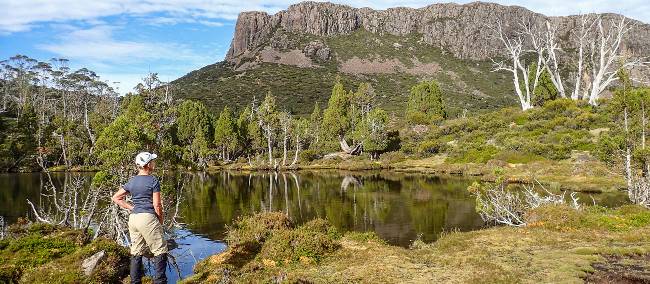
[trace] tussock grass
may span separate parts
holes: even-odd
[[[533,225],[524,228],[496,227],[470,232],[450,232],[443,234],[437,242],[428,244],[420,242],[408,249],[387,245],[371,233],[347,233],[339,239],[332,238],[340,245],[335,250],[324,253],[318,262],[300,261],[285,263],[267,260],[240,270],[229,270],[228,280],[238,283],[261,282],[271,282],[279,279],[291,282],[336,283],[348,282],[381,283],[535,283],[543,282],[580,283],[597,269],[591,265],[605,261],[604,255],[626,256],[632,254],[646,254],[650,252],[650,210],[635,206],[626,206],[616,209],[590,207],[577,211],[565,206],[546,206],[527,213],[527,222]],[[187,283],[222,280],[225,275],[222,264],[201,265],[196,271],[201,278],[195,278]],[[289,231],[301,231],[307,228],[299,227]],[[291,235],[285,231],[282,236]]]
[[[184,280],[185,283],[194,283],[228,281],[233,277],[237,279],[257,279],[257,273],[262,270],[267,271],[279,270],[307,265],[312,266],[319,262],[330,254],[341,248],[341,236],[335,228],[324,219],[315,219],[297,227],[287,216],[279,212],[270,213],[260,213],[238,219],[230,228],[226,239],[229,247],[225,252],[213,256],[198,264],[195,268],[196,275]]]

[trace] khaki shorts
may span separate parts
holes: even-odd
[[[131,240],[131,255],[142,255],[146,254],[146,247],[155,256],[165,253],[169,250],[163,236],[163,228],[155,214],[147,213],[133,213],[129,215],[128,227]]]

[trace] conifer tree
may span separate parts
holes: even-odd
[[[322,115],[319,102],[317,101],[314,106],[313,112],[311,114],[309,124],[310,122],[310,129],[309,129],[314,137],[314,144],[318,145],[320,138],[321,127],[322,121]]]
[[[238,141],[236,126],[233,115],[229,108],[226,105],[220,114],[218,119],[215,124],[215,131],[214,142],[216,146],[220,148],[221,156],[224,161],[229,161],[231,153],[236,149]]]
[[[377,159],[379,153],[386,150],[388,146],[388,134],[387,130],[388,116],[386,112],[379,108],[373,108],[367,115],[360,124],[357,131],[358,135],[361,140],[364,150],[370,154],[371,159]]]
[[[410,93],[407,104],[406,116],[408,121],[412,124],[430,124],[447,118],[447,115],[444,103],[442,97],[442,93],[438,85],[435,81],[424,81],[412,87]]]

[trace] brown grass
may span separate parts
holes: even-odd
[[[291,282],[303,281],[317,283],[538,283],[580,283],[596,270],[591,264],[604,262],[604,255],[615,255],[646,254],[650,252],[650,210],[630,206],[616,210],[599,208],[591,208],[581,211],[572,211],[567,207],[558,206],[543,208],[529,215],[538,221],[531,226],[522,228],[497,227],[471,232],[454,232],[445,234],[435,243],[418,245],[411,249],[390,246],[367,234],[349,233],[339,240],[340,248],[334,252],[325,255],[320,262],[295,262],[289,265],[278,263],[265,263],[251,267],[245,271],[231,271],[228,280],[240,283],[254,283],[284,280]],[[204,279],[224,279],[219,276],[223,271],[217,266],[202,266],[198,271]],[[191,280],[187,283],[201,282]]]

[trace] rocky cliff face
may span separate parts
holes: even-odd
[[[378,35],[388,34],[398,36],[417,34],[422,36],[421,40],[433,46],[439,47],[450,52],[455,56],[462,59],[484,60],[494,55],[496,50],[500,47],[500,43],[492,39],[488,25],[499,19],[504,22],[506,32],[511,30],[521,18],[530,18],[540,22],[550,20],[558,24],[560,39],[567,39],[577,24],[575,16],[563,17],[547,17],[518,6],[504,6],[499,4],[476,2],[463,5],[455,4],[435,4],[418,9],[406,8],[393,8],[385,10],[375,10],[368,8],[359,9],[343,5],[329,3],[304,2],[290,6],[287,10],[271,15],[261,12],[245,12],[240,14],[236,24],[235,33],[230,49],[226,57],[227,61],[236,62],[237,58],[244,57],[265,44],[277,29],[300,34],[307,34],[324,37],[348,34],[360,28]],[[640,53],[650,54],[650,26],[637,21],[637,27],[626,37],[626,47]],[[605,17],[612,17],[617,15],[609,14]]]
[[[567,55],[573,51],[570,44],[571,32],[578,24],[579,17],[547,17],[519,7],[477,2],[464,5],[454,4],[436,4],[417,9],[407,8],[393,8],[382,11],[327,3],[303,2],[272,15],[262,12],[247,12],[240,14],[235,29],[235,34],[225,61],[204,67],[174,81],[181,98],[201,100],[213,109],[245,106],[265,92],[272,92],[283,106],[299,114],[310,114],[316,101],[326,105],[334,82],[341,80],[350,91],[362,82],[371,84],[382,108],[398,113],[402,111],[412,86],[423,79],[436,80],[445,94],[445,102],[452,111],[491,109],[516,104],[511,76],[504,72],[492,72],[492,63],[487,59],[501,49],[500,43],[492,38],[489,26],[501,19],[505,32],[512,32],[522,18],[531,19],[543,25],[548,19],[558,26],[558,36]],[[650,26],[639,22],[636,28],[627,35],[624,48],[642,55],[650,56]],[[609,13],[606,18],[617,17]]]

